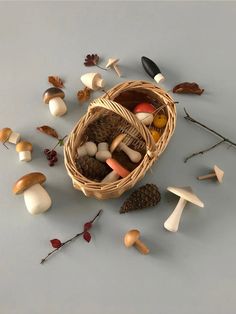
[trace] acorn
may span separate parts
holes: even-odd
[[[76,161],[76,165],[77,169],[82,175],[91,180],[101,181],[111,170],[109,166],[106,164],[94,158],[87,155],[80,157],[78,157]]]

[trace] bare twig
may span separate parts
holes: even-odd
[[[208,148],[198,152],[194,153],[189,156],[185,158],[184,162],[186,162],[190,159],[198,155],[203,154],[211,150],[225,142],[230,144],[230,146],[236,147],[236,143],[229,139],[224,136],[216,131],[212,129],[200,122],[191,117],[188,113],[184,107],[184,110],[186,115],[184,118],[189,121],[194,123],[204,128],[217,136],[222,139],[222,140],[213,145]]]

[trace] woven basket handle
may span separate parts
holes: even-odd
[[[93,101],[90,105],[88,109],[88,113],[92,113],[92,110],[97,107],[100,107],[111,111],[117,114],[123,118],[128,122],[136,129],[137,129],[146,142],[148,156],[152,158],[157,155],[157,151],[155,143],[150,132],[147,127],[144,126],[134,115],[134,114],[127,109],[121,105],[113,101],[101,98],[98,98]]]

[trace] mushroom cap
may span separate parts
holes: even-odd
[[[13,189],[13,193],[16,194],[20,194],[32,186],[36,184],[41,184],[45,182],[46,180],[46,176],[43,174],[39,172],[32,172],[22,177],[14,184]]]
[[[89,88],[93,90],[95,90],[99,88],[96,84],[98,80],[101,80],[104,85],[103,79],[102,81],[102,77],[100,73],[96,73],[96,72],[94,73],[90,72],[92,73],[87,73],[82,75],[80,79],[81,79],[82,83]]]
[[[137,105],[136,105],[134,109],[133,110],[134,113],[138,113],[142,112],[149,113],[153,113],[157,110],[156,109],[151,103],[141,103]]]
[[[59,97],[63,99],[65,96],[64,90],[63,92],[60,88],[54,87],[52,87],[48,89],[44,92],[43,97],[43,101],[47,104],[48,104],[50,100],[56,97]]]
[[[168,187],[167,190],[180,197],[200,207],[204,207],[204,203],[194,194],[192,188],[190,187]]]
[[[129,175],[130,173],[131,172],[126,169],[119,163],[114,159],[112,158],[108,158],[106,161],[106,162],[110,167],[113,170],[121,177],[123,178]]]
[[[7,141],[10,136],[12,132],[13,131],[9,128],[4,128],[0,130],[0,141],[3,142]]]
[[[217,178],[217,180],[221,183],[223,180],[224,175],[224,171],[219,168],[219,167],[215,165],[214,168],[215,174]]]
[[[140,236],[140,232],[138,230],[134,229],[129,231],[125,234],[124,241],[124,243],[126,247],[130,247],[138,240]]]
[[[24,151],[32,151],[33,147],[31,143],[26,141],[23,141],[19,142],[16,146],[16,150],[18,153]]]
[[[110,146],[110,152],[113,153],[115,149],[116,149],[126,136],[126,134],[120,134],[114,138]]]
[[[113,65],[117,64],[119,60],[120,59],[113,58],[109,58],[107,64],[106,63],[106,68],[108,68],[112,66]]]

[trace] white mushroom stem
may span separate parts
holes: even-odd
[[[101,182],[102,183],[110,183],[114,182],[118,180],[120,176],[113,170],[113,171],[108,174]]]
[[[95,78],[95,83],[97,87],[103,88],[104,86],[104,80],[101,78],[97,78],[96,80]]]
[[[211,173],[211,174],[200,176],[196,177],[199,179],[197,180],[202,180],[209,179],[217,176],[216,175],[215,173]]]
[[[31,152],[29,151],[23,151],[19,152],[19,160],[22,161],[28,161],[26,162],[31,161]]]
[[[52,115],[55,116],[60,116],[64,115],[67,111],[67,108],[65,103],[62,98],[58,97],[54,97],[56,98],[52,98],[49,102],[49,109]]]
[[[50,197],[46,190],[39,184],[36,184],[24,191],[24,199],[27,210],[32,214],[38,214],[42,213],[46,211],[50,208],[52,202]]]
[[[121,73],[116,63],[115,65],[114,63],[113,67],[118,76],[121,77]]]
[[[102,142],[98,144],[98,151],[108,151],[108,143],[104,142]]]
[[[12,132],[7,141],[13,144],[17,144],[20,140],[20,134],[15,132]]]
[[[98,152],[96,154],[96,159],[102,162],[105,162],[107,159],[112,157],[112,156],[108,148],[108,143],[104,142],[102,142],[98,144]]]
[[[135,151],[122,142],[122,143],[119,144],[119,148],[124,152],[125,152],[132,162],[137,163],[141,160],[142,156],[139,152]]]
[[[181,198],[180,198],[178,203],[174,210],[167,220],[165,221],[164,226],[168,231],[175,232],[178,230],[179,225],[182,213],[185,206],[187,202],[185,199]]]

